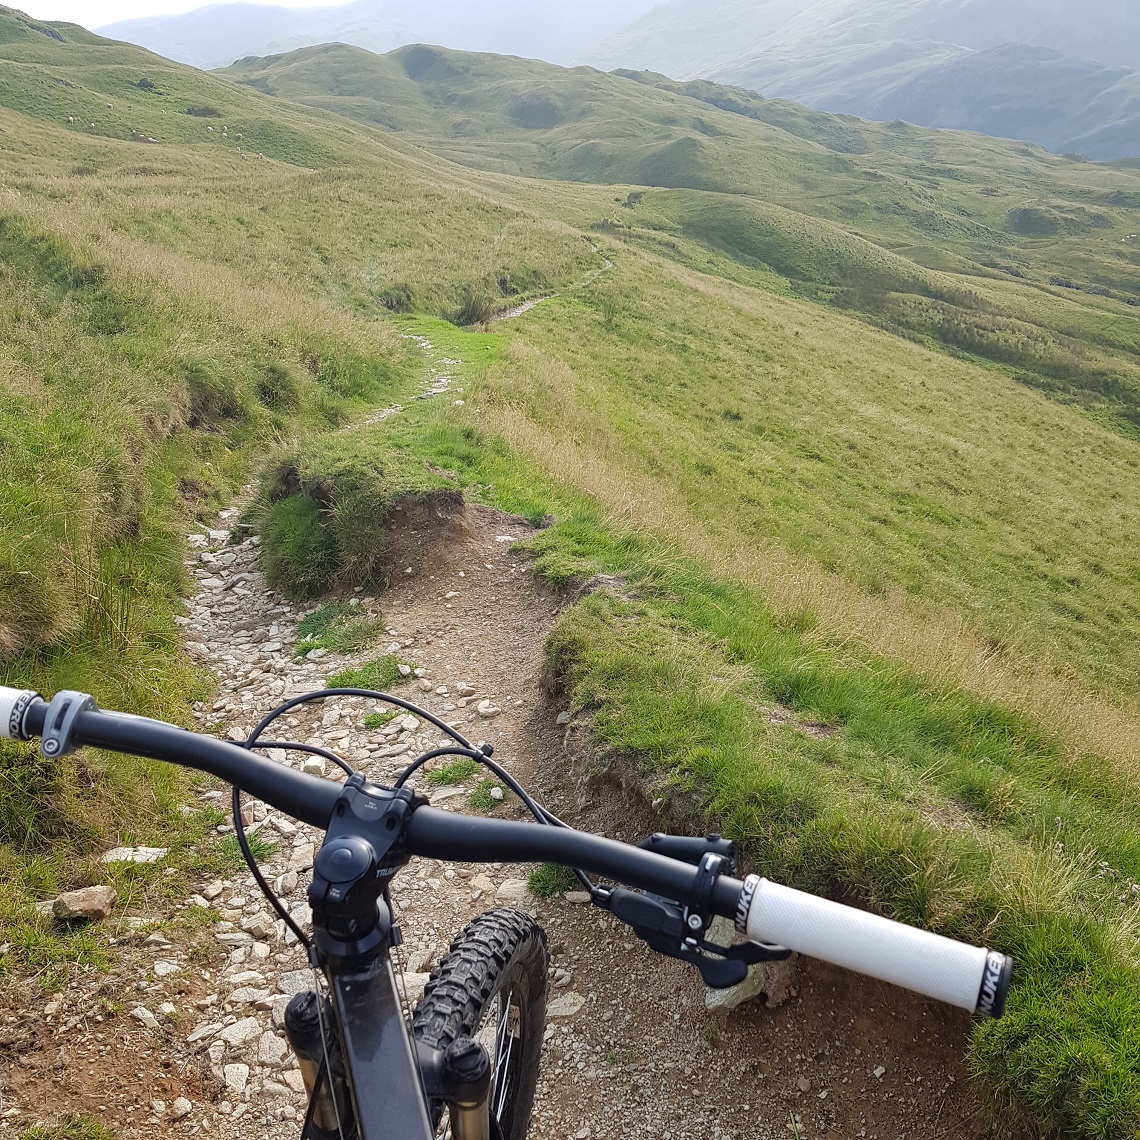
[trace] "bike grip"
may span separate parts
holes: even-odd
[[[23,731],[24,716],[31,702],[39,697],[39,693],[29,690],[21,690],[0,686],[0,738],[19,741],[27,739]]]
[[[1000,1017],[1004,1011],[1013,960],[997,952],[979,948],[762,879],[750,875],[742,894],[738,925],[751,941],[778,945],[934,998],[985,1017]]]

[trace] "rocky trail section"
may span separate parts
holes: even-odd
[[[393,888],[409,994],[413,1001],[460,926],[492,905],[517,905],[537,915],[548,931],[552,956],[549,1020],[531,1138],[537,1140],[775,1140],[784,1136],[905,1140],[989,1137],[983,1092],[968,1081],[961,1059],[969,1022],[955,1011],[814,963],[802,963],[794,987],[778,1010],[755,1000],[730,1013],[711,1014],[696,972],[659,957],[574,893],[541,902],[527,892],[527,867],[449,865],[416,859]],[[3,1064],[0,1138],[14,1140],[31,1124],[85,1111],[115,1129],[121,1139],[206,1137],[281,1140],[298,1136],[304,1108],[300,1074],[283,1040],[282,1015],[290,994],[312,984],[301,949],[244,872],[206,882],[183,900],[122,906],[111,915],[121,957],[108,975],[78,969],[62,993],[46,997],[32,981],[11,991],[0,1036]],[[198,585],[183,620],[188,651],[219,676],[217,699],[197,712],[200,726],[243,739],[265,711],[291,696],[322,687],[329,675],[385,652],[398,656],[411,670],[402,692],[474,739],[491,739],[499,761],[557,810],[592,828],[635,840],[656,826],[648,805],[604,782],[584,783],[568,748],[567,711],[551,703],[540,679],[542,645],[565,599],[547,588],[514,547],[527,524],[470,503],[461,509],[396,511],[392,535],[400,560],[382,599],[359,591],[346,600],[355,610],[384,618],[379,644],[357,654],[295,653],[297,627],[307,613],[268,590],[259,568],[257,538],[230,545],[231,511],[192,541],[190,564]],[[437,729],[407,713],[377,727],[365,726],[368,703],[351,697],[294,709],[284,720],[282,735],[331,748],[379,782],[393,778],[415,754],[441,743]],[[248,803],[246,824],[266,845],[265,872],[297,920],[308,920],[304,887],[320,834],[258,803]],[[449,786],[425,786],[435,804],[464,811],[478,776]],[[324,772],[323,761],[278,750],[277,761]],[[225,807],[229,796],[207,788],[202,800]],[[495,813],[518,815],[505,801]],[[187,925],[188,914],[214,920]]]

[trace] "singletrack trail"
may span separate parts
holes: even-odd
[[[548,1140],[773,1140],[790,1136],[885,1140],[975,1140],[998,1135],[988,1122],[986,1091],[970,1082],[961,1060],[970,1023],[963,1014],[816,963],[800,962],[794,993],[776,1010],[754,1001],[725,1016],[709,1014],[697,972],[656,956],[600,911],[559,896],[541,902],[527,891],[528,867],[445,865],[417,859],[399,876],[392,894],[405,941],[401,956],[412,1001],[461,925],[494,905],[517,905],[536,914],[547,930],[552,953],[551,1006],[531,1139]],[[113,1128],[120,1139],[208,1136],[228,1140],[293,1140],[305,1111],[299,1073],[281,1033],[287,995],[312,984],[299,946],[289,940],[244,870],[215,882],[200,882],[187,900],[143,899],[114,915],[122,956],[107,976],[77,970],[61,995],[45,995],[32,981],[10,988],[0,1042],[5,1058],[0,1138],[16,1140],[28,1126],[84,1111]],[[527,523],[479,505],[439,511],[430,502],[398,512],[392,533],[392,587],[377,597],[358,591],[347,599],[363,613],[383,614],[384,632],[370,650],[345,655],[317,650],[300,660],[293,649],[304,611],[267,589],[259,568],[257,539],[228,544],[231,511],[193,542],[189,566],[199,582],[184,619],[188,651],[219,676],[217,700],[198,711],[199,722],[243,738],[264,712],[287,697],[322,686],[327,676],[389,651],[419,670],[397,692],[496,747],[495,757],[558,812],[587,827],[635,839],[656,827],[646,806],[604,783],[585,784],[566,744],[584,733],[570,733],[540,681],[542,646],[561,608],[573,602],[538,579],[513,544],[527,534]],[[419,752],[440,743],[437,729],[403,715],[378,729],[363,726],[368,703],[350,698],[310,705],[287,716],[281,735],[330,748],[382,783]],[[274,847],[263,865],[298,920],[308,918],[304,887],[319,834],[250,802],[249,828]],[[446,787],[421,784],[437,805],[465,811],[477,777]],[[169,921],[194,907],[213,911],[218,921],[192,928]],[[438,383],[441,365],[425,342],[428,390]],[[204,788],[202,798],[225,808],[229,795]],[[522,818],[509,797],[496,813]],[[273,757],[300,766],[302,754]]]

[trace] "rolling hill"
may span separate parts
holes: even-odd
[[[902,118],[922,125],[950,127],[1036,142],[1058,153],[1079,152],[1101,160],[1140,152],[1137,100],[1140,88],[1140,33],[1129,7],[1118,0],[1099,0],[1089,8],[1015,0],[985,4],[970,0],[931,0],[903,4],[896,0],[856,4],[848,0],[769,0],[763,3],[725,3],[711,9],[683,0],[662,4],[582,57],[603,68],[651,69],[680,79],[705,77],[824,109],[878,119]]]
[[[444,489],[542,523],[530,543],[535,569],[567,596],[545,663],[596,746],[675,798],[678,815],[739,837],[754,866],[808,888],[841,890],[888,914],[1012,951],[1020,964],[1008,1018],[971,1034],[974,1069],[1045,1134],[1124,1140],[1140,1129],[1140,976],[1135,957],[1140,600],[1134,554],[1140,527],[1140,170],[1060,159],[1031,145],[825,114],[710,82],[600,73],[416,46],[380,57],[341,45],[244,62],[226,74],[202,74],[139,49],[0,9],[0,651],[4,681],[93,690],[101,701],[181,717],[210,684],[178,650],[187,522],[256,481],[263,493],[243,519],[284,564],[321,550],[341,582],[401,496]],[[127,833],[146,843],[178,824],[179,787],[95,755],[51,763],[5,742],[0,817],[4,974],[87,965],[115,952],[97,933],[55,930],[34,907],[52,884],[77,884],[102,836]],[[413,399],[431,370],[422,339],[441,345],[464,378],[462,402]],[[621,588],[576,601],[578,586],[600,575]],[[819,732],[807,735],[772,714],[786,709]],[[407,411],[393,423],[377,414],[396,401]],[[510,322],[490,318],[545,297]]]

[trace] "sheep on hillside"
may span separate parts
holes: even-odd
[[[75,121],[75,120],[74,116],[68,116],[67,122],[73,125]]]

